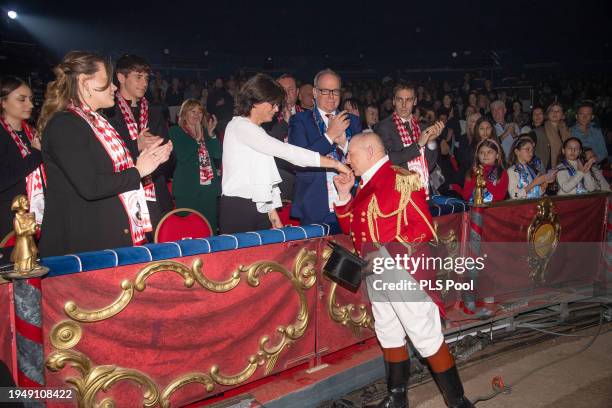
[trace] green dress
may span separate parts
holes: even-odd
[[[179,126],[172,126],[169,131],[176,157],[176,166],[173,176],[172,188],[177,208],[189,208],[199,211],[206,217],[210,224],[215,235],[217,231],[217,199],[221,193],[220,180],[216,168],[212,159],[220,159],[222,154],[221,146],[218,139],[209,138],[205,129],[205,142],[211,162],[214,177],[210,185],[200,185],[199,176],[198,143]]]

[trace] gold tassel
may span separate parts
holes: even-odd
[[[395,188],[400,194],[402,196],[408,195],[410,193],[418,190],[422,188],[422,183],[419,174],[415,172],[402,169],[403,170],[396,175]]]

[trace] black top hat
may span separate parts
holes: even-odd
[[[333,251],[323,268],[325,275],[335,282],[353,292],[358,291],[362,278],[362,269],[369,263],[342,246],[333,242],[327,242]]]

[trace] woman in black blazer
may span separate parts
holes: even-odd
[[[104,59],[94,54],[78,52],[69,52],[55,69],[56,80],[49,84],[38,125],[42,135],[43,160],[47,173],[47,205],[41,233],[40,252],[42,256],[47,256],[135,245],[145,242],[145,233],[151,229],[148,213],[140,180],[168,159],[172,148],[171,144],[161,145],[162,140],[142,151],[137,161],[133,161],[129,151],[116,131],[103,116],[96,111],[113,106],[116,87],[111,83],[110,68]]]
[[[31,207],[37,212],[37,221],[42,223],[42,214],[44,206],[43,189],[42,183],[34,186],[32,182],[27,187],[27,182],[39,178],[43,175],[41,167],[42,159],[40,151],[40,141],[33,130],[27,123],[33,109],[31,88],[22,80],[15,77],[8,76],[0,79],[0,232],[0,241],[13,230],[13,214],[11,210],[11,202],[16,195],[27,195],[30,201],[36,201],[36,205]]]

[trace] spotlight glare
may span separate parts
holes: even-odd
[[[16,11],[10,10],[7,14],[9,18],[13,20],[17,19],[18,15]]]

